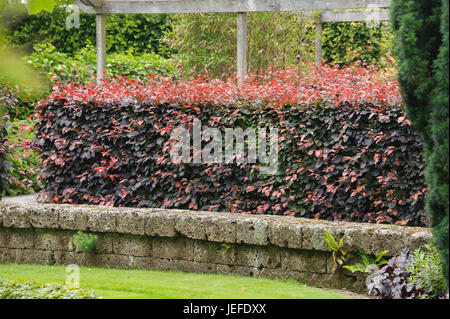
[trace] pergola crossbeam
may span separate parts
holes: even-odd
[[[392,0],[291,0],[109,0],[103,1],[103,5],[99,8],[88,6],[81,7],[85,12],[92,13],[117,14],[118,13],[196,13],[219,12],[269,12],[315,10],[354,9],[377,7],[378,8],[388,8]]]

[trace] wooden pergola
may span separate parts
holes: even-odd
[[[106,22],[105,15],[110,14],[149,14],[172,13],[206,13],[237,12],[237,74],[241,80],[245,79],[247,74],[247,12],[276,12],[287,11],[292,12],[321,11],[320,20],[316,25],[316,64],[322,59],[321,23],[332,22],[371,21],[389,21],[389,7],[392,0],[76,0],[76,4],[84,11],[96,15],[97,78],[99,82],[106,70]],[[348,11],[344,9],[361,9]]]

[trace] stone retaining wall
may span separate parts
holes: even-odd
[[[431,234],[428,229],[396,226],[322,221],[282,216],[261,216],[177,210],[122,208],[115,208],[100,206],[38,204],[20,204],[0,202],[0,263],[72,264],[125,268],[139,268],[159,270],[174,270],[204,273],[221,273],[260,277],[295,279],[306,284],[321,287],[344,288],[357,292],[365,291],[364,278],[344,270],[337,276],[330,276],[332,265],[331,252],[322,239],[323,229],[327,228],[337,239],[344,235],[344,250],[350,251],[359,248],[372,255],[388,248],[390,257],[399,253],[404,245],[414,249],[429,241]],[[98,244],[92,253],[81,252],[73,243],[72,235],[79,230],[91,232],[98,235]]]

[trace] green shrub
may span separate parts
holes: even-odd
[[[29,56],[25,57],[25,61],[29,64],[41,70],[42,72],[53,80],[83,83],[94,80],[96,75],[96,49],[90,44],[88,44],[77,52],[72,57],[67,54],[57,51],[55,47],[51,44],[39,44],[34,47],[34,52]],[[106,60],[107,76],[117,77],[122,76],[133,78],[148,78],[152,73],[157,75],[172,76],[176,72],[176,68],[173,62],[158,55],[151,53],[136,53],[130,48],[128,51],[108,54]]]
[[[78,231],[73,237],[75,246],[78,248],[87,252],[91,252],[95,247],[97,243],[98,237],[97,235],[88,233],[85,233],[81,231]]]
[[[441,254],[445,277],[448,285],[449,269],[449,151],[449,103],[448,99],[449,91],[449,36],[448,31],[449,4],[447,0],[418,1],[410,0],[393,0],[391,13],[393,28],[395,32],[395,52],[399,60],[399,81],[406,102],[408,115],[414,127],[424,140],[424,148],[427,165],[425,172],[429,193],[426,200],[426,210],[430,218],[436,245]]]
[[[90,43],[95,43],[96,36],[95,32],[96,28],[95,15],[85,13],[80,10],[80,28],[66,28],[66,19],[71,12],[66,12],[66,7],[55,7],[52,13],[44,11],[29,16],[25,7],[17,6],[15,14],[6,14],[0,18],[7,25],[8,38],[14,46],[30,52],[37,43],[51,43],[57,51],[71,55],[76,53]],[[139,53],[157,53],[167,56],[169,50],[161,44],[160,40],[164,32],[170,28],[167,15],[163,14],[115,14],[107,16],[106,33],[106,44],[108,53],[125,51],[132,48]]]
[[[392,42],[393,34],[389,23],[381,23],[377,26],[370,26],[363,22],[346,22],[344,23],[325,23],[323,27],[323,58],[325,62],[330,64],[347,65],[351,63],[362,61],[367,64],[376,64],[382,67],[386,67],[392,64],[393,59],[392,54]]]
[[[441,261],[441,257],[438,251],[434,246],[427,245],[423,248],[415,250],[413,254],[414,262],[405,270],[411,273],[407,281],[415,286],[416,289],[420,291],[419,298],[424,299],[432,299],[442,297],[445,292],[446,288],[445,280],[440,262]]]
[[[85,290],[60,284],[42,284],[34,281],[14,280],[0,279],[0,299],[100,299],[101,297],[92,292]]]
[[[28,194],[36,192],[41,189],[41,183],[38,179],[39,171],[39,166],[41,162],[40,157],[37,151],[32,149],[32,144],[34,140],[34,120],[20,120],[16,119],[6,123],[5,126],[7,132],[6,141],[6,145],[10,151],[7,154],[6,159],[10,164],[8,170],[8,181],[5,185],[4,191],[5,195],[13,196],[23,194]]]

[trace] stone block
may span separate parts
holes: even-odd
[[[269,232],[269,239],[272,244],[280,247],[295,248],[302,248],[302,229],[303,227],[299,224],[288,223],[282,222],[273,222],[269,224],[268,234]]]
[[[86,231],[87,227],[88,216],[85,209],[75,206],[71,208],[65,207],[58,210],[59,216],[59,229],[75,230]]]
[[[281,268],[284,269],[304,272],[323,273],[327,273],[327,262],[328,254],[324,252],[302,250],[286,249],[281,250]]]
[[[302,228],[302,246],[301,244],[302,249],[308,250],[331,251],[330,249],[324,241],[322,236],[325,236],[324,229],[328,229],[333,236],[337,242],[341,238],[343,234],[343,230],[336,227],[331,227],[328,225],[319,223],[317,224],[309,224]]]
[[[146,213],[140,210],[134,211],[132,209],[126,210],[116,213],[116,232],[120,233],[138,235],[145,235],[145,219]]]
[[[6,248],[27,249],[34,249],[34,235],[32,229],[18,229],[0,228],[0,247]]]
[[[241,243],[251,244],[258,245],[266,245],[269,243],[268,230],[268,222],[260,218],[251,217],[245,217],[243,215],[241,219],[237,219],[236,224],[236,242]]]
[[[30,221],[30,213],[28,208],[18,205],[6,205],[2,204],[3,222],[3,227],[14,228],[28,228],[31,226]]]
[[[281,265],[281,258],[280,249],[275,246],[270,246],[244,245],[240,245],[237,249],[237,258],[236,263],[239,265],[254,267],[261,269],[264,268],[279,268]]]
[[[0,248],[0,263],[14,263],[16,260],[16,249],[10,248]]]
[[[107,232],[115,232],[116,224],[116,216],[121,213],[113,211],[97,210],[93,209],[93,210],[87,212],[87,224],[86,226],[89,231],[94,232],[98,232],[102,233]]]
[[[214,243],[205,241],[194,241],[193,252],[193,260],[199,262],[211,263],[216,264],[234,264],[236,261],[236,248],[233,246],[235,245]]]
[[[193,245],[194,241],[190,239],[182,238],[157,238],[152,238],[152,256],[154,257],[167,259],[186,260],[193,260]]]
[[[136,256],[151,256],[152,252],[152,239],[148,237],[143,236],[127,235],[117,235],[113,237],[113,252],[116,254]]]
[[[208,242],[209,241],[229,243],[236,243],[236,221],[234,217],[228,216],[215,216],[205,221],[205,229]]]
[[[149,236],[155,237],[159,236],[160,237],[174,237],[178,235],[175,229],[175,219],[176,213],[166,212],[156,212],[154,213],[150,213],[145,216],[145,234]]]
[[[19,249],[17,250],[16,251],[16,263],[34,264],[51,265],[53,265],[55,262],[53,254],[53,251],[47,250],[23,249]]]
[[[54,230],[42,229],[36,229],[34,232],[34,237],[35,249],[48,250],[55,250],[72,251],[76,248],[73,243],[72,232]]]
[[[375,255],[384,250],[389,250],[389,255],[394,256],[400,254],[403,247],[408,246],[407,238],[405,238],[405,233],[399,230],[398,228],[389,226],[383,226],[373,231],[371,245],[372,243],[372,254]]]
[[[193,239],[205,240],[206,238],[205,223],[208,218],[202,214],[195,214],[185,213],[187,214],[180,213],[175,220],[175,231],[184,236]]]
[[[29,218],[31,226],[35,228],[42,228],[55,229],[59,228],[59,215],[55,207],[42,208],[38,208],[32,206],[29,211]]]

